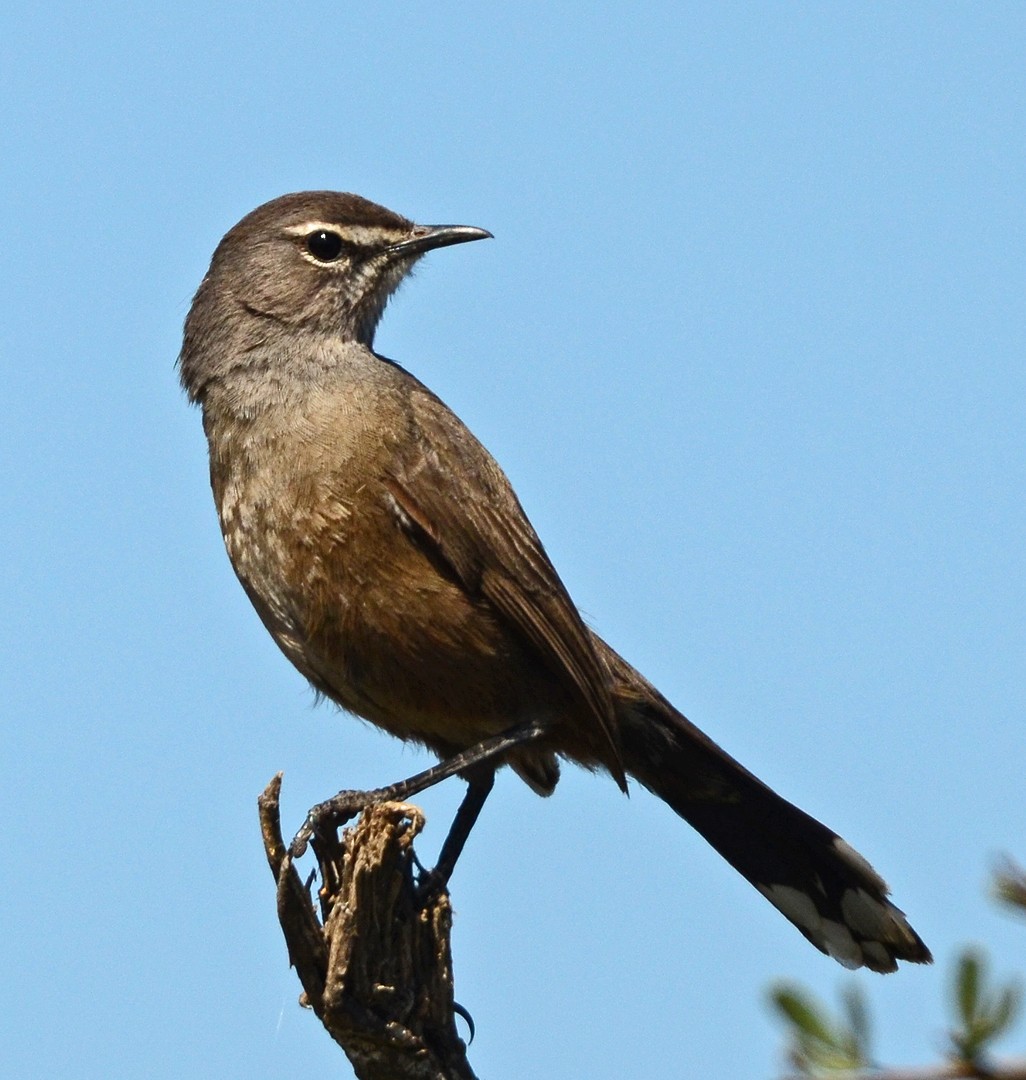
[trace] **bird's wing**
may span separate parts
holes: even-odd
[[[502,470],[479,442],[434,394],[418,386],[412,418],[416,438],[402,441],[413,452],[397,460],[385,481],[387,490],[412,527],[411,535],[431,556],[446,563],[469,596],[483,598],[534,647],[545,664],[559,676],[595,717],[612,752],[613,776],[622,789],[626,789],[608,670],[597,652],[590,633],[546,553]]]

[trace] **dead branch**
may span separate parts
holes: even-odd
[[[367,807],[355,827],[315,837],[311,843],[319,865],[321,887],[318,893],[319,913],[294,866],[282,838],[279,810],[281,773],[272,780],[258,800],[265,851],[277,885],[278,914],[292,963],[303,986],[300,1002],[313,1009],[332,1038],[343,1048],[359,1080],[475,1080],[456,1029],[450,944],[451,906],[447,890],[423,900],[418,896],[413,875],[413,841],[425,822],[419,807],[393,802]]]

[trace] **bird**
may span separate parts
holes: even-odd
[[[244,216],[218,243],[186,318],[177,370],[189,400],[200,407],[209,451],[210,479],[225,548],[242,586],[274,641],[318,694],[402,740],[426,747],[441,761],[428,780],[459,771],[469,787],[440,860],[439,874],[446,879],[492,786],[496,769],[506,764],[536,792],[548,796],[558,783],[561,759],[607,773],[626,792],[628,776],[662,799],[821,951],[847,967],[891,973],[901,961],[928,963],[932,956],[868,861],[841,837],[772,790],[708,737],[584,622],[500,466],[454,412],[402,365],[374,351],[375,332],[389,299],[421,257],[434,249],[492,238],[486,229],[452,225],[424,226],[352,193],[311,190],[277,197]]]

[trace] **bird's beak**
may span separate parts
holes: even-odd
[[[456,225],[417,225],[408,238],[390,246],[387,250],[391,253],[403,257],[418,256],[437,248],[493,237],[489,231],[476,227]]]

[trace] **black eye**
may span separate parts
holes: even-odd
[[[306,235],[306,248],[313,257],[322,262],[331,262],[338,258],[343,248],[343,241],[337,233],[327,230],[318,230]]]

